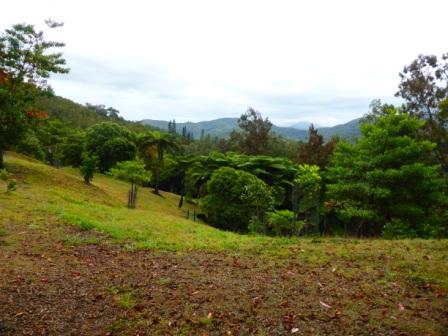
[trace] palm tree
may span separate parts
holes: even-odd
[[[178,146],[175,138],[172,134],[155,130],[148,134],[146,134],[140,138],[139,142],[139,146],[142,153],[150,153],[151,149],[155,148],[157,153],[157,162],[155,166],[155,188],[154,193],[159,195],[159,189],[160,171],[163,164],[164,151],[174,151],[178,149]]]

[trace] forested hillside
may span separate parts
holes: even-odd
[[[224,137],[228,137],[232,131],[238,129],[238,118],[222,118],[214,120],[197,122],[175,122],[176,126],[176,130],[180,135],[185,127],[186,132],[192,134],[194,138],[198,139],[203,135],[209,134],[213,137],[223,138]],[[317,128],[320,134],[322,134],[325,140],[330,140],[332,137],[337,136],[352,142],[356,140],[360,135],[359,124],[360,119],[356,119],[347,123],[330,127],[319,127]],[[271,130],[275,133],[283,137],[302,141],[306,141],[308,138],[308,133],[306,130],[289,127],[281,127],[273,125]],[[140,122],[146,125],[150,125],[164,130],[168,130],[171,121],[154,120],[150,119],[145,119]]]

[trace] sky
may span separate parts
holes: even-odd
[[[374,98],[399,105],[399,100],[394,97],[399,81],[399,72],[420,54],[441,54],[448,51],[446,43],[446,17],[448,1],[427,0],[423,1],[377,0],[373,1],[317,0],[310,1],[190,0],[139,1],[91,0],[14,0],[3,3],[0,12],[0,32],[16,23],[30,23],[45,31],[47,38],[64,42],[63,54],[71,70],[69,74],[52,76],[50,82],[56,94],[81,103],[103,104],[118,109],[123,117],[130,120],[152,119],[184,121],[197,121],[228,117],[239,117],[250,105],[277,125],[288,126],[300,121],[309,121],[321,126],[340,124],[362,116]],[[45,30],[44,19],[51,19],[64,22],[64,26],[55,30]]]

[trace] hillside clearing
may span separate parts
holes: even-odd
[[[103,335],[107,334],[128,335],[286,335],[443,335],[448,333],[448,304],[446,291],[448,287],[448,245],[446,240],[405,240],[395,241],[328,238],[286,239],[242,235],[219,231],[208,226],[185,218],[185,212],[177,208],[178,196],[163,192],[163,198],[153,194],[147,189],[140,189],[136,210],[125,208],[128,184],[103,175],[96,175],[91,186],[85,185],[75,169],[55,169],[9,152],[6,158],[7,167],[18,181],[18,191],[0,195],[0,335]]]

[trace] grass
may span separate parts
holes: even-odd
[[[4,231],[4,224],[10,221],[25,221],[32,229],[43,230],[49,218],[55,218],[61,222],[72,225],[86,232],[100,233],[107,236],[109,242],[122,245],[131,250],[146,249],[186,253],[191,250],[222,251],[231,254],[262,254],[270,257],[295,255],[307,263],[321,265],[336,265],[336,260],[356,265],[348,270],[335,269],[344,277],[351,279],[370,271],[383,272],[390,278],[405,278],[414,284],[434,283],[448,289],[448,269],[445,264],[448,257],[448,245],[446,240],[362,240],[338,238],[311,238],[293,239],[243,235],[218,230],[202,223],[186,219],[185,212],[189,206],[192,211],[194,206],[186,204],[184,209],[178,209],[179,196],[164,192],[162,197],[153,194],[150,189],[140,187],[137,203],[137,209],[127,209],[126,203],[129,184],[101,174],[96,174],[91,185],[84,184],[78,170],[72,168],[56,169],[34,161],[13,153],[7,153],[6,158],[7,167],[18,181],[18,190],[11,193],[0,193],[0,237]],[[61,238],[65,244],[74,246],[82,244],[98,243],[99,239],[96,235],[85,237],[71,234]],[[4,237],[10,244],[14,244],[14,237]]]

